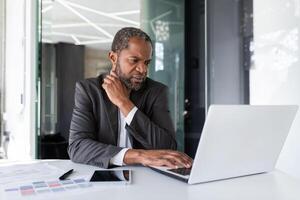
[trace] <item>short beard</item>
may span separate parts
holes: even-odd
[[[137,91],[144,85],[145,80],[138,85],[136,85],[132,84],[131,80],[125,76],[121,70],[120,65],[120,64],[117,60],[116,67],[116,73],[120,80],[126,87],[127,89]]]

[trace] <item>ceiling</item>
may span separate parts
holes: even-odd
[[[136,27],[140,27],[140,0],[109,0],[111,1],[103,0],[41,0],[42,26],[41,25],[42,42],[49,43],[65,42],[69,43],[73,43],[77,45],[84,45],[91,48],[106,50],[110,49],[111,42],[114,35],[120,28],[128,26]]]

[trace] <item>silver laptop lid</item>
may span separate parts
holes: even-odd
[[[210,106],[197,151],[188,183],[191,184],[229,178],[270,171],[273,170],[280,152],[282,148],[299,106],[274,106],[232,105],[213,105]]]

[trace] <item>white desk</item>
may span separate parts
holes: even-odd
[[[72,196],[68,199],[77,200],[84,200],[95,199],[99,200],[104,199],[115,200],[135,200],[133,199],[142,200],[159,199],[186,200],[190,199],[201,200],[227,199],[234,200],[254,200],[300,200],[300,180],[295,179],[279,171],[263,174],[244,177],[195,185],[189,185],[185,183],[163,175],[144,167],[135,166],[137,167],[123,167],[133,169],[132,179],[133,178],[132,184],[128,185],[109,186],[104,190],[80,194]],[[46,161],[42,161],[66,170],[73,168],[76,172],[73,176],[77,173],[86,172],[92,173],[95,169],[100,169],[95,167],[86,165],[72,163],[70,160],[64,160]]]

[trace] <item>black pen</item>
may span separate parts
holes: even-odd
[[[72,169],[68,171],[61,176],[60,175],[59,180],[65,180],[73,171],[73,169]]]

